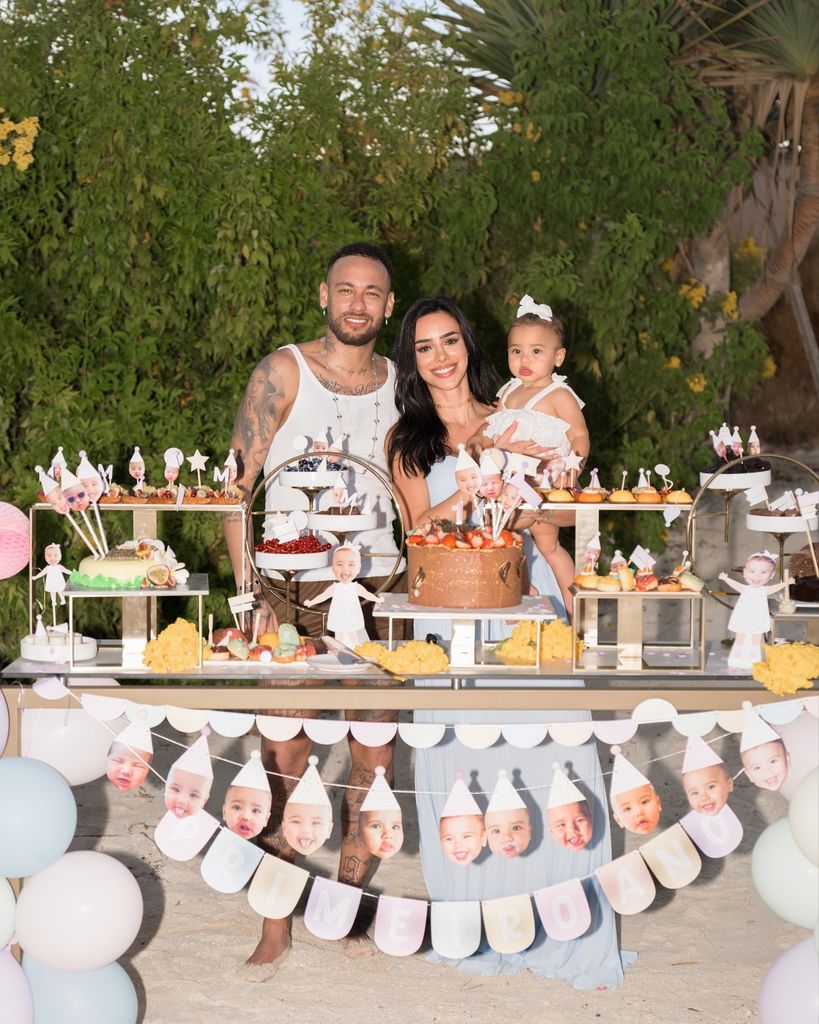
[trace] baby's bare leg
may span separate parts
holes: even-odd
[[[551,523],[542,523],[530,526],[531,534],[538,550],[548,563],[556,578],[567,613],[571,617],[573,610],[573,596],[569,588],[573,582],[575,574],[574,560],[560,544],[558,527]]]

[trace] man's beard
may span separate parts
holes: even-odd
[[[329,311],[327,320],[329,331],[343,344],[355,347],[364,347],[373,341],[378,336],[386,321],[383,316],[374,321],[362,332],[350,333],[345,326],[343,319],[332,316]]]

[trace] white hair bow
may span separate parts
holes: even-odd
[[[550,306],[546,304],[537,304],[531,296],[526,293],[523,297],[518,307],[516,318],[520,317],[527,314],[532,314],[545,321],[551,321],[553,317],[552,310]]]

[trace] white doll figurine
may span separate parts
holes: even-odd
[[[331,599],[327,620],[327,627],[339,642],[351,648],[368,640],[361,604],[362,599],[378,604],[383,603],[383,596],[371,593],[354,579],[362,567],[359,547],[350,543],[336,546],[333,554],[331,566],[336,580],[317,596],[304,602],[308,608]]]
[[[770,630],[771,622],[768,601],[769,596],[785,588],[785,582],[768,586],[775,570],[777,556],[767,551],[755,553],[748,557],[743,570],[744,584],[738,583],[723,572],[719,574],[719,579],[738,592],[739,597],[728,622],[728,629],[736,635],[728,660],[728,666],[736,668],[749,668],[757,661],[761,660],[761,642],[764,634]]]
[[[61,565],[61,547],[57,544],[50,544],[45,549],[44,554],[47,565],[43,570],[32,577],[34,580],[45,577],[45,591],[50,596],[52,608],[52,624],[56,627],[56,606],[58,597],[63,607],[66,603],[64,592],[66,586],[65,577],[70,575],[70,571]]]

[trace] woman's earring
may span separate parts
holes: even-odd
[[[322,314],[326,316],[326,307],[322,306],[321,308]]]
[[[389,317],[385,317],[385,325],[386,327],[389,323]]]

